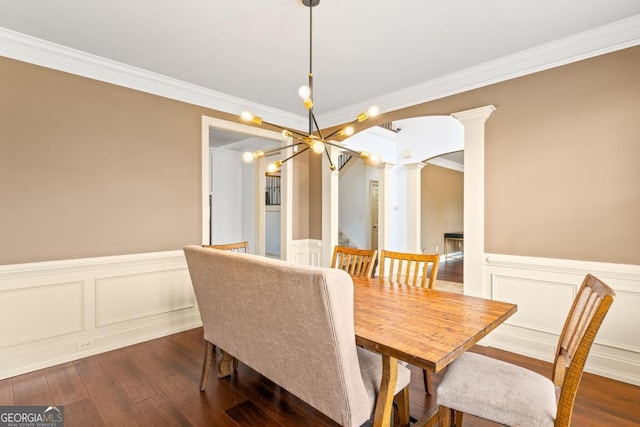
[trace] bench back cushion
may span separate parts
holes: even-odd
[[[369,419],[374,404],[365,389],[360,371],[355,342],[353,295],[353,283],[351,277],[343,270],[304,266],[262,257],[188,245],[184,250],[203,323],[205,339],[219,347],[342,425],[359,425]]]

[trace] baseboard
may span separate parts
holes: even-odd
[[[616,298],[596,338],[585,367],[585,371],[640,386],[640,313],[637,309],[640,304],[640,266],[491,254],[486,254],[484,289],[484,295],[497,300],[502,300],[518,304],[518,312],[483,340],[483,345],[489,345],[509,351],[551,362],[566,315],[585,275],[590,272],[603,280],[616,291]]]
[[[183,253],[179,251],[0,266],[0,323],[11,326],[0,337],[0,379],[25,373],[201,326],[201,322]]]

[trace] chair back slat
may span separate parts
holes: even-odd
[[[206,248],[211,248],[241,253],[249,253],[248,241],[243,241],[241,242],[225,244],[203,245],[202,246]]]
[[[585,278],[574,301],[558,341],[553,370],[553,382],[560,390],[555,426],[568,426],[570,422],[576,394],[582,375],[585,363],[596,334],[615,297],[615,291],[597,278],[589,274]]]
[[[397,252],[382,250],[380,253],[380,272],[379,276],[381,280],[385,280],[416,286],[432,288],[437,276],[439,258],[439,254],[416,254]]]
[[[374,269],[377,252],[377,250],[361,249],[339,246],[335,246],[331,266],[333,268],[338,268],[344,270],[352,276],[357,277],[370,278]]]

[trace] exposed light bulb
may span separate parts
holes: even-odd
[[[382,158],[380,154],[376,153],[372,153],[369,158],[369,162],[373,164],[379,164],[382,160]]]
[[[271,173],[278,172],[278,169],[277,162],[275,163],[269,163],[269,165],[267,167],[267,172]]]
[[[311,90],[308,86],[304,85],[298,89],[298,95],[299,95],[301,99],[305,100],[311,97]]]
[[[352,126],[348,126],[341,131],[340,130],[340,134],[346,136],[350,136],[354,134],[354,129]]]
[[[251,152],[247,152],[243,153],[242,157],[243,161],[247,163],[251,163],[254,160],[264,156],[264,151],[262,150],[256,150],[258,151]]]
[[[375,106],[371,106],[368,110],[367,113],[369,117],[374,117],[378,116],[380,112],[378,107],[374,105]]]
[[[318,154],[324,152],[325,148],[325,147],[324,143],[320,140],[314,140],[311,144],[310,146],[313,151]]]
[[[287,139],[291,137],[292,135],[292,134],[289,130],[285,129],[282,132],[282,134],[283,138]]]
[[[261,126],[263,121],[261,117],[253,115],[253,114],[247,111],[245,111],[241,113],[241,119],[246,122],[252,122]]]

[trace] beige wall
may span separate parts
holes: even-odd
[[[491,104],[498,108],[486,122],[485,193],[485,252],[493,253],[633,264],[640,264],[640,107],[640,46],[623,50],[452,96],[384,115],[380,121],[438,114],[447,114]]]
[[[178,249],[200,241],[200,122],[202,114],[237,121],[234,116],[0,57],[0,260],[4,264]],[[434,114],[448,114],[490,104],[498,107],[486,124],[485,247],[486,252],[622,263],[640,264],[640,120],[640,46],[620,51],[382,115],[378,122]],[[297,191],[310,195],[308,203],[294,208],[294,238],[321,238],[319,180],[298,184]],[[311,178],[323,172],[321,167],[310,166]]]
[[[0,264],[18,263],[179,249],[190,243],[200,243],[201,235],[200,151],[202,114],[217,115],[214,111],[120,87],[0,57]]]
[[[464,173],[434,165],[428,164],[421,171],[421,246],[425,253],[439,253],[444,254],[444,232],[463,232],[463,189]],[[451,246],[449,250],[453,253],[455,247]]]

